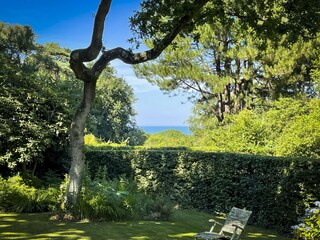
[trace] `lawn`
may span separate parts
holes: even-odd
[[[106,240],[129,239],[137,240],[142,239],[160,240],[167,239],[178,239],[182,240],[193,239],[193,235],[200,231],[204,231],[209,229],[208,219],[213,217],[210,215],[189,210],[178,210],[170,221],[136,221],[114,222],[85,222],[77,223],[67,222],[49,221],[49,213],[26,214],[4,213],[0,213],[0,239],[81,239],[85,240],[102,239]],[[285,240],[289,238],[283,237],[272,231],[261,228],[247,226],[241,237],[242,240],[249,239],[253,240],[262,239],[266,239]],[[223,219],[215,217],[216,220],[223,222]]]

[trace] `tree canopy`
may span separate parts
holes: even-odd
[[[1,144],[0,148],[1,158],[1,164],[16,170],[22,169],[25,171],[29,169],[34,172],[37,164],[47,160],[50,155],[49,151],[59,151],[66,143],[68,126],[70,123],[70,110],[66,107],[67,102],[58,92],[52,91],[57,85],[49,76],[42,78],[47,70],[41,67],[39,61],[35,61],[43,52],[41,47],[34,42],[35,38],[33,33],[30,27],[15,25],[9,25],[0,23],[0,48],[1,72],[0,76],[1,80],[0,120],[1,128],[0,132]],[[40,62],[50,64],[49,55],[46,61]]]
[[[160,57],[156,60],[135,66],[135,71],[137,76],[157,85],[164,91],[177,94],[179,91],[186,94],[195,104],[204,115],[216,116],[219,121],[223,121],[225,113],[237,113],[244,108],[267,108],[271,101],[283,97],[319,97],[319,79],[314,75],[320,69],[316,62],[319,57],[318,51],[320,44],[319,38],[305,41],[301,38],[290,45],[286,45],[286,35],[283,35],[280,42],[274,43],[270,40],[265,41],[261,39],[253,32],[242,30],[239,26],[239,22],[235,21],[227,27],[219,22],[197,26],[192,34],[179,36],[170,47],[166,49]],[[147,44],[151,44],[148,40]]]

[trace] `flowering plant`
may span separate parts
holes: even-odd
[[[304,217],[297,219],[300,223],[297,225],[291,227],[294,231],[294,239],[305,240],[311,240],[320,239],[320,201],[316,201],[315,203],[314,201],[314,206],[315,207],[306,209]]]

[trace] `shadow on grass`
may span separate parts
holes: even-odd
[[[71,239],[92,240],[97,239],[110,240],[127,239],[138,240],[147,239],[156,240],[171,239],[169,240],[178,239],[183,240],[192,239],[197,232],[205,231],[211,228],[207,220],[213,216],[206,214],[188,210],[189,211],[177,211],[171,221],[160,222],[156,221],[137,221],[115,222],[92,222],[80,223],[49,221],[49,213],[31,214],[26,214],[0,213],[0,239],[24,239],[28,240],[35,239]],[[274,239],[285,240],[286,238],[280,236],[273,232],[258,228],[247,226],[246,230],[242,236],[242,239]],[[220,218],[215,218],[222,223],[224,220]]]

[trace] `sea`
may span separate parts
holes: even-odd
[[[138,126],[144,130],[144,132],[151,134],[153,134],[167,130],[176,130],[180,131],[185,134],[187,135],[191,135],[191,131],[190,131],[188,126]]]

